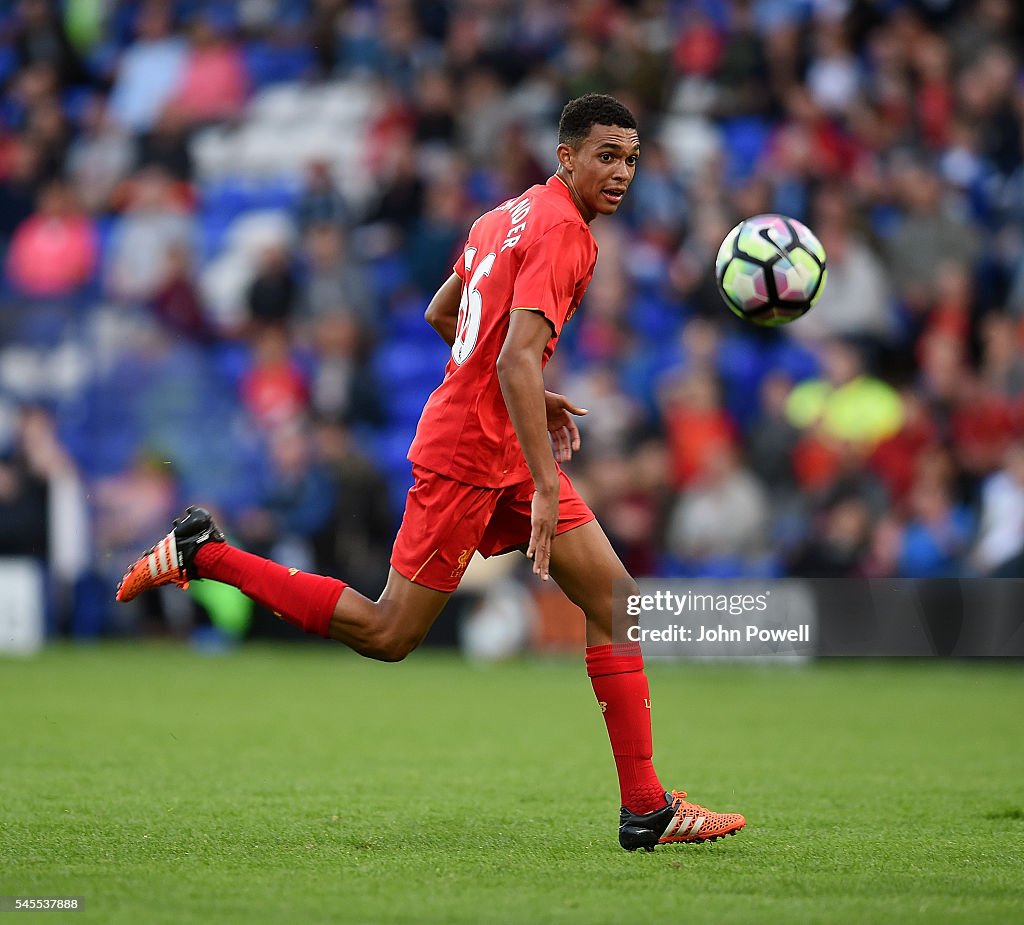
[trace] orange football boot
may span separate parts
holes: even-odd
[[[619,841],[622,847],[632,852],[641,847],[652,852],[656,844],[712,842],[721,837],[735,834],[747,824],[744,816],[736,813],[716,813],[685,800],[686,792],[674,791],[665,794],[666,806],[647,814],[635,814],[623,806],[620,811]]]
[[[174,583],[183,589],[188,587],[189,581],[197,577],[194,572],[193,561],[198,549],[207,542],[225,542],[225,537],[214,522],[210,513],[202,507],[189,507],[181,518],[174,521],[172,529],[164,538],[140,557],[128,568],[117,587],[116,600],[122,602],[130,601],[145,591]]]

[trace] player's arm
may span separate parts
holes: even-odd
[[[532,527],[527,556],[534,561],[533,572],[547,580],[551,546],[558,520],[559,480],[558,472],[548,439],[548,417],[542,368],[542,360],[545,347],[552,335],[552,327],[546,318],[536,310],[512,310],[508,332],[496,365],[501,390],[535,486],[531,517]]]
[[[425,319],[438,333],[449,346],[453,345],[455,337],[462,290],[462,281],[457,274],[453,273],[437,291],[431,300],[425,312]]]

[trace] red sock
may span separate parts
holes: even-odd
[[[308,632],[328,637],[331,618],[340,595],[347,585],[337,579],[298,571],[241,550],[224,543],[207,543],[197,551],[194,562],[200,577],[220,581],[235,587],[288,622]]]
[[[586,647],[587,670],[606,723],[618,775],[622,805],[639,815],[665,806],[664,790],[659,781],[652,762],[653,749],[651,726],[649,689],[639,643],[626,643]]]

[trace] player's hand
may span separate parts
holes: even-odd
[[[572,415],[581,416],[587,414],[588,410],[574,405],[563,395],[545,390],[545,402],[547,418],[547,426],[555,459],[560,463],[569,461],[572,457],[572,453],[579,450],[581,444],[579,431]]]
[[[557,528],[559,499],[559,487],[557,483],[553,489],[545,491],[538,490],[534,493],[531,509],[531,535],[526,554],[533,562],[533,573],[546,581],[549,576],[549,567],[552,542]]]

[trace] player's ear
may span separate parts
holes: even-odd
[[[571,146],[565,143],[561,143],[557,146],[556,153],[562,167],[571,173],[575,166],[576,150]]]

